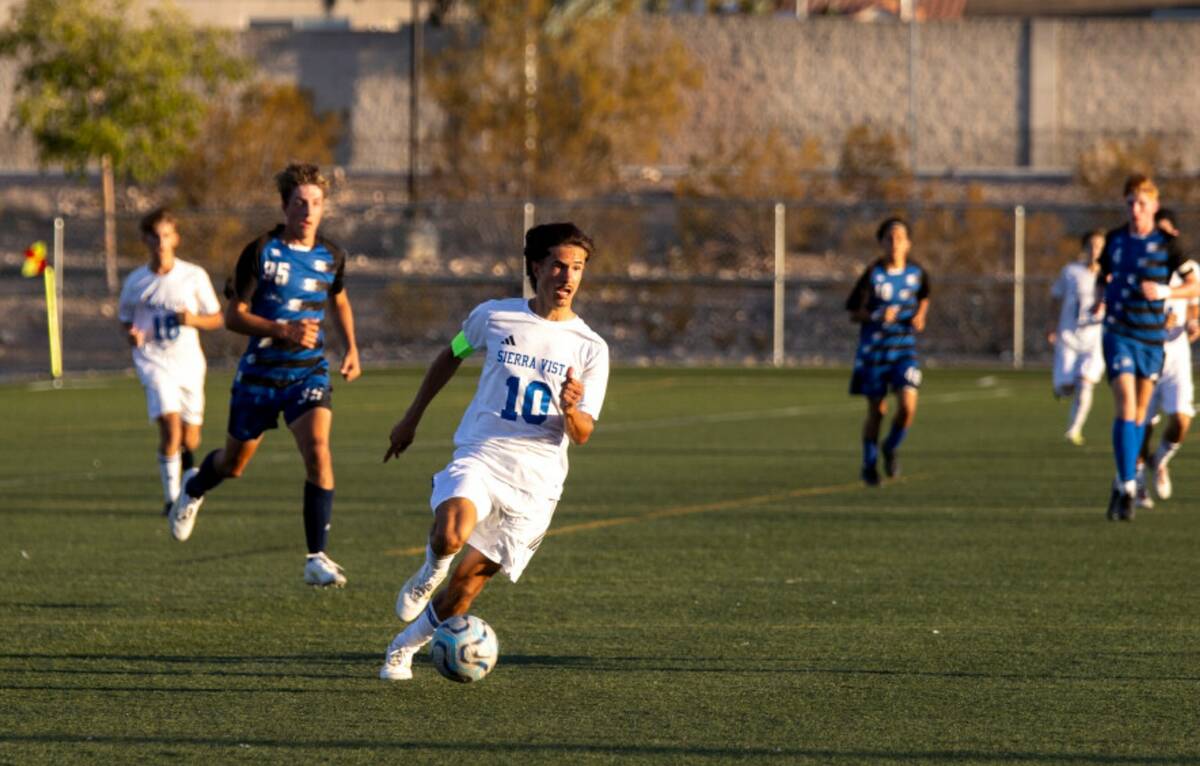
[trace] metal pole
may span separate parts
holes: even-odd
[[[53,222],[53,263],[56,279],[58,326],[60,356],[62,352],[63,332],[63,321],[64,303],[63,299],[64,283],[63,256],[64,230],[65,223],[63,217],[56,217]]]
[[[908,57],[908,76],[909,80],[908,107],[909,170],[915,177],[917,170],[917,93],[917,59],[919,50],[918,31],[918,25],[913,16],[910,3],[907,11],[908,15],[907,21],[909,34]]]
[[[774,207],[775,216],[774,247],[775,258],[774,277],[774,296],[773,363],[774,367],[780,367],[784,364],[785,298],[786,245],[785,228],[785,205],[777,202]]]
[[[526,194],[530,196],[536,194],[534,187],[534,179],[537,169],[538,131],[537,112],[538,66],[537,34],[532,21],[527,19],[525,34],[525,43],[523,69],[524,78],[525,108],[524,166],[523,170]]]
[[[114,173],[111,157],[105,153],[101,159],[105,261],[106,284],[110,294],[116,294],[119,288],[116,247],[117,247],[116,235]]]
[[[1014,274],[1013,295],[1013,365],[1017,370],[1024,367],[1024,345],[1025,253],[1025,208],[1019,205],[1014,208],[1014,257],[1013,270]]]
[[[419,201],[417,178],[420,146],[419,129],[419,103],[420,63],[423,45],[422,32],[423,25],[420,14],[420,0],[412,0],[411,6],[410,51],[409,155],[408,198],[414,214],[416,213],[415,207]]]
[[[535,212],[535,206],[533,202],[525,202],[523,209],[523,224],[522,243],[524,240],[524,235],[534,226]],[[531,283],[524,269],[524,260],[522,257],[521,266],[523,291],[523,297],[528,299],[533,297],[534,291]]]

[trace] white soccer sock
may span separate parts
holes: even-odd
[[[1166,466],[1170,460],[1180,448],[1181,444],[1168,442],[1164,439],[1160,444],[1156,452],[1155,461],[1155,466]]]
[[[174,502],[180,491],[182,464],[180,454],[177,453],[171,456],[158,455],[160,475],[164,496],[166,502]]]
[[[414,650],[419,649],[431,640],[438,626],[433,621],[431,615],[434,611],[431,603],[424,609],[419,617],[408,625],[404,630],[395,637],[391,643],[391,649],[406,648]]]
[[[433,550],[431,545],[427,543],[426,550],[426,563],[435,574],[440,578],[445,576],[448,572],[451,564],[456,554],[451,554],[439,558]]]
[[[1077,433],[1081,431],[1092,406],[1093,398],[1093,386],[1091,382],[1080,381],[1076,387],[1071,406],[1068,433]]]

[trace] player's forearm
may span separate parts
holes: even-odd
[[[224,319],[221,313],[216,313],[204,315],[191,314],[190,312],[182,312],[181,317],[180,324],[198,329],[207,331],[219,329],[224,325]]]
[[[594,429],[595,423],[593,417],[576,408],[563,412],[564,424],[564,429],[573,444],[582,445],[588,441]]]
[[[335,321],[346,345],[346,352],[357,351],[355,328],[352,308],[348,296],[344,291],[334,297],[334,313]]]
[[[256,315],[247,310],[246,304],[236,301],[231,301],[224,315],[224,323],[226,328],[234,332],[249,336],[279,338],[284,337],[285,325]]]
[[[460,367],[462,360],[456,357],[451,349],[447,347],[440,352],[428,369],[416,394],[405,415],[406,418],[419,420],[428,406],[442,389],[452,378]]]

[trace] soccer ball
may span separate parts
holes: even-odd
[[[432,640],[431,653],[433,663],[438,672],[447,679],[462,683],[468,683],[481,680],[494,668],[498,660],[498,642],[494,631],[484,620],[472,615],[459,615],[448,618],[439,625]]]

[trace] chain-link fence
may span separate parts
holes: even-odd
[[[598,242],[577,304],[578,312],[609,341],[615,360],[626,363],[770,364],[778,356],[787,364],[847,364],[853,353],[857,334],[842,305],[858,274],[878,253],[874,230],[885,215],[900,214],[912,220],[915,258],[930,271],[932,290],[928,329],[919,343],[930,364],[1012,363],[1015,327],[1022,327],[1023,362],[1046,363],[1052,351],[1044,336],[1057,317],[1048,291],[1061,266],[1079,254],[1079,237],[1088,230],[1120,223],[1122,212],[1115,208],[1029,206],[1024,211],[1024,280],[1014,280],[1014,209],[1008,206],[945,206],[784,204],[781,221],[770,201],[705,201],[666,197],[539,203],[532,207],[508,202],[430,204],[415,210],[382,205],[331,209],[323,231],[349,251],[347,284],[355,308],[358,340],[368,363],[426,361],[453,335],[472,306],[488,298],[521,293],[521,241],[526,221],[574,220]],[[128,367],[129,357],[118,332],[115,297],[105,286],[101,220],[82,216],[66,220],[64,268],[64,360],[67,371]],[[46,370],[46,317],[40,284],[17,277],[21,251],[36,237],[51,241],[52,221],[8,211],[0,215],[0,251],[6,259],[0,299],[10,320],[0,331],[0,370],[11,375]],[[181,257],[204,264],[219,292],[242,245],[278,221],[277,210],[187,212],[181,215]],[[143,262],[135,215],[119,219],[120,276]],[[203,337],[213,365],[233,364],[246,340],[217,331]],[[782,226],[784,289],[780,303],[775,302],[776,226]],[[1193,210],[1179,212],[1185,232],[1200,221]],[[1023,314],[1014,315],[1015,293],[1023,290]],[[776,307],[782,310],[782,339],[776,336]]]

